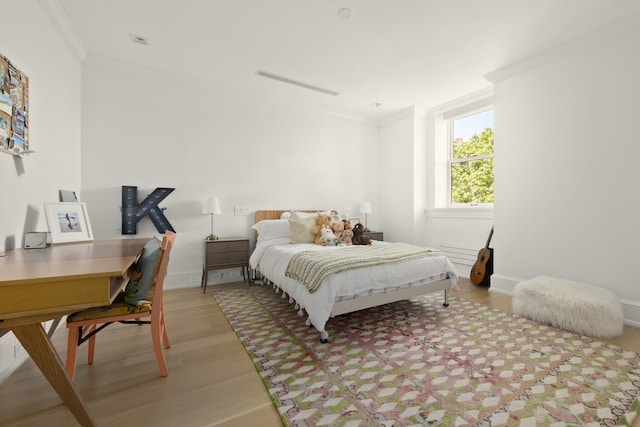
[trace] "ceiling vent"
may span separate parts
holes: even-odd
[[[340,95],[338,92],[323,88],[317,86],[302,82],[298,81],[261,70],[256,70],[256,75],[276,80],[282,82],[300,87],[334,96]]]

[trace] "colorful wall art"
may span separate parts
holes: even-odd
[[[4,56],[0,54],[0,151],[14,155],[21,155],[29,153],[30,149],[28,115],[29,100],[28,89],[28,77],[13,64]]]

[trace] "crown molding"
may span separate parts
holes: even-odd
[[[81,63],[85,58],[87,54],[87,50],[84,44],[80,38],[77,32],[66,15],[64,10],[58,0],[38,0],[41,6],[51,21],[71,50]]]
[[[428,115],[435,115],[442,114],[447,111],[449,111],[478,102],[488,99],[487,103],[490,104],[490,100],[493,96],[493,86],[489,86],[472,93],[433,107],[426,111]]]
[[[635,31],[640,25],[640,13],[635,13],[619,20],[601,27],[548,49],[506,66],[483,76],[493,84],[521,74],[546,64],[566,57],[613,37],[622,35],[628,31]]]

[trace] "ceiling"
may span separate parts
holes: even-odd
[[[305,107],[364,119],[379,120],[414,105],[430,108],[490,86],[485,75],[640,11],[640,0],[283,0],[49,0],[58,2],[83,44],[88,58],[108,58],[178,73],[185,78],[204,80],[229,89],[258,94]],[[335,96],[258,76],[257,69],[339,93]],[[351,9],[350,19],[338,17],[341,8]],[[133,42],[135,35],[147,38],[147,46]]]

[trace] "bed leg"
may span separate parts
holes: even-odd
[[[321,331],[320,336],[320,341],[322,344],[326,344],[328,341],[328,336],[329,336],[327,332],[325,331]]]
[[[444,307],[448,307],[449,306],[448,291],[446,288],[444,291],[444,301],[443,305]]]

